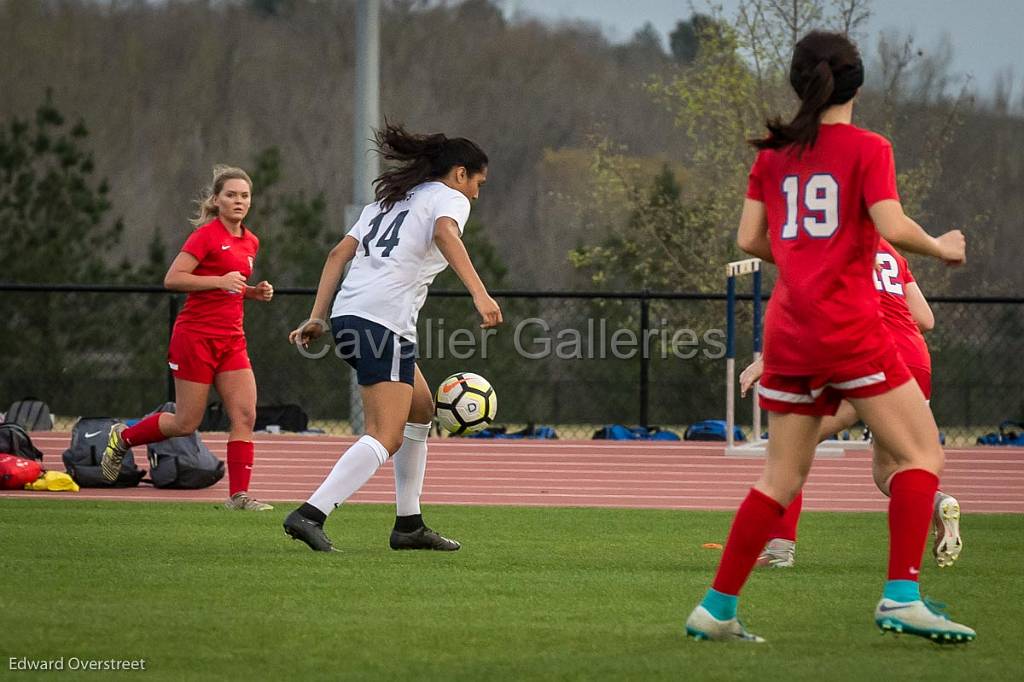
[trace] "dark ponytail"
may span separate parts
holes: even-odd
[[[750,141],[757,149],[778,149],[792,145],[802,148],[813,146],[817,138],[822,114],[828,107],[844,103],[852,99],[863,82],[864,76],[863,66],[857,47],[844,34],[816,31],[806,34],[795,46],[790,71],[790,82],[800,100],[800,109],[787,125],[778,116],[767,121],[768,136]]]
[[[396,166],[384,172],[374,181],[375,197],[386,212],[396,203],[404,199],[414,187],[424,182],[444,177],[453,167],[464,166],[470,175],[482,172],[488,163],[488,157],[478,145],[465,138],[448,138],[444,134],[418,135],[408,132],[401,125],[385,122],[385,126],[375,132],[374,140],[381,156],[387,161],[396,162]]]

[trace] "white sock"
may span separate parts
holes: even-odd
[[[344,452],[324,481],[308,500],[308,503],[328,515],[365,484],[388,458],[388,452],[380,442],[368,435],[364,435]]]
[[[423,486],[427,455],[427,440],[431,424],[407,423],[404,430],[404,440],[393,459],[396,495],[396,516],[406,516],[420,514],[420,498]]]

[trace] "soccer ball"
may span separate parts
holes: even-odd
[[[490,424],[496,416],[497,402],[495,391],[487,380],[477,374],[466,372],[460,372],[449,377],[442,382],[436,393],[436,414],[440,427],[454,435],[465,435],[480,431]]]

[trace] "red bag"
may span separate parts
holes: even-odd
[[[12,490],[23,489],[25,485],[38,479],[42,472],[42,468],[40,462],[7,454],[0,454],[0,489]]]

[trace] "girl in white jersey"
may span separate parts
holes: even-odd
[[[434,409],[431,391],[416,363],[416,321],[433,278],[450,264],[472,295],[485,329],[502,323],[501,309],[487,292],[460,239],[470,212],[470,200],[476,200],[487,175],[488,156],[474,143],[464,138],[448,138],[442,134],[415,136],[397,125],[386,124],[375,137],[381,156],[397,164],[374,181],[377,201],[365,207],[358,221],[327,257],[310,319],[288,335],[290,342],[304,346],[327,331],[327,312],[339,355],[355,369],[361,391],[367,433],[343,454],[325,480],[304,505],[292,512],[284,522],[285,533],[317,551],[333,551],[333,545],[322,529],[327,515],[364,485],[387,459],[393,455],[396,491],[396,522],[389,541],[392,549],[458,550],[460,545],[424,526],[419,504],[425,472],[428,433]],[[348,263],[352,265],[337,289]]]

